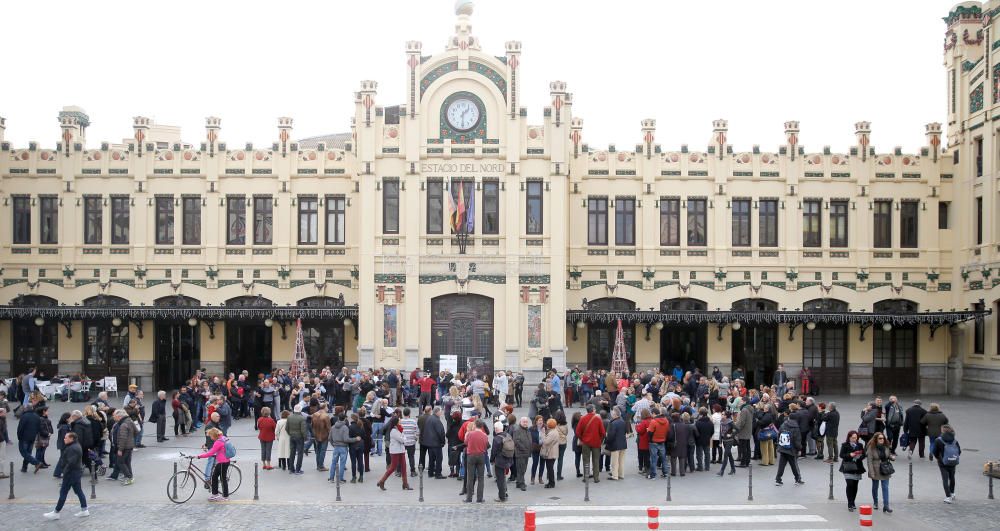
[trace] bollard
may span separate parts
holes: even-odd
[[[748,501],[753,501],[752,478],[752,471],[753,469],[752,462],[747,466],[748,476]]]
[[[336,473],[335,474],[336,496],[336,501],[338,502],[342,501],[341,495],[340,482],[340,475]],[[405,475],[405,466],[403,472]]]
[[[98,481],[97,478],[97,466],[92,467],[91,488],[90,500],[96,499],[96,485]]]
[[[993,500],[994,498],[993,479],[994,481],[993,466],[993,462],[991,461],[988,466],[989,471],[988,474],[988,488],[989,486],[988,495],[988,499]],[[10,495],[13,497],[13,494]]]
[[[860,527],[872,527],[872,505],[862,505],[859,507],[860,519]]]
[[[424,502],[423,489],[423,478],[425,469],[423,464],[418,467],[419,471],[418,486],[419,490],[418,495],[419,493],[418,502]]]
[[[524,514],[524,531],[536,531],[536,526],[535,522],[536,514],[534,510],[526,508]]]
[[[908,468],[908,499],[914,499],[913,490],[913,465],[910,461]]]
[[[590,502],[589,495],[589,485],[590,467],[589,460],[584,463],[584,477],[585,495],[584,502]]]
[[[829,480],[829,491],[828,500],[834,500],[834,463],[830,463]]]
[[[15,499],[14,490],[14,464],[12,460],[10,463],[9,486],[10,492],[9,490],[9,495],[8,499]]]
[[[659,528],[659,507],[648,507],[647,509],[648,525],[647,523],[648,529],[654,529],[654,530]]]
[[[667,481],[667,495],[666,499],[667,503],[672,501],[671,492],[671,473],[670,475],[671,470],[669,468],[669,463],[668,466],[668,474],[666,475]]]
[[[177,463],[176,460],[173,464],[173,480],[174,478],[173,485],[173,498],[175,501],[178,497],[177,490],[177,484],[178,480],[177,475]]]
[[[254,466],[254,492],[253,501],[259,501],[259,473],[258,469],[259,463],[255,461]]]

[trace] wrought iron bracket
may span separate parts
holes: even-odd
[[[789,330],[788,341],[791,341],[790,342],[794,340],[794,334],[795,328],[801,324],[802,323],[795,322],[791,322],[793,323],[789,323]]]
[[[930,339],[933,339],[936,331],[940,327],[948,325],[948,323],[936,323],[930,325]]]
[[[569,324],[572,328],[572,339],[574,342],[577,341],[578,336],[577,335],[577,330],[578,326],[576,321],[574,321]]]
[[[289,322],[285,320],[278,320],[277,322],[281,328],[281,337],[282,341],[287,339],[286,330],[286,326],[287,326]]]
[[[137,320],[131,320],[131,323],[135,325],[137,330],[138,335],[136,336],[140,339],[144,338],[143,337],[143,321],[139,319],[135,319]]]
[[[653,323],[648,321],[645,325],[646,331],[645,339],[647,342],[650,341],[650,334]]]
[[[211,339],[215,339],[214,329],[214,325],[215,323],[213,320],[203,319],[204,324],[205,323],[208,328],[210,333],[209,338]]]
[[[859,323],[860,330],[860,334],[859,341],[864,341],[865,339],[865,335],[866,329],[873,325],[871,324],[873,323]]]
[[[718,329],[717,337],[717,341],[722,341],[722,333],[727,323],[723,322],[719,322],[717,325],[717,331]]]
[[[60,320],[60,324],[61,324],[65,327],[66,333],[66,337],[68,338],[72,338],[72,321],[67,319],[63,319],[65,320]]]

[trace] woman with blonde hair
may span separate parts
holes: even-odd
[[[199,459],[211,457],[215,458],[215,464],[211,473],[211,488],[212,494],[207,500],[211,502],[216,501],[228,501],[229,490],[228,479],[229,458],[226,452],[226,445],[227,439],[218,428],[212,428],[207,431],[207,436],[214,441],[212,447],[206,452],[197,456]],[[222,485],[222,496],[219,496],[219,484],[220,478]]]

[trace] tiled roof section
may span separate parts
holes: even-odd
[[[317,147],[320,142],[325,142],[327,147],[333,149],[344,149],[345,143],[351,139],[351,133],[338,133],[336,134],[332,134],[316,136],[302,139],[298,141],[300,145],[300,149],[313,149]]]

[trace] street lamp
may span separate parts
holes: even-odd
[[[662,330],[664,327],[664,323],[662,322],[658,322],[653,326],[658,330]]]
[[[345,318],[343,322],[343,323],[345,327],[349,327],[353,324],[351,319],[349,318]]]
[[[187,323],[190,327],[194,327],[198,325],[198,321],[195,317],[190,317],[187,322]]]
[[[38,316],[34,319],[34,324],[39,327],[43,326],[45,323],[44,317]]]
[[[576,325],[578,329],[583,329],[586,327],[586,323],[585,322],[581,320],[582,321],[577,321]]]
[[[732,324],[732,329],[735,331],[737,331],[741,329],[741,323],[737,321]]]
[[[264,322],[265,327],[269,327],[268,328],[272,327],[274,323],[272,319],[271,318],[267,318]]]

